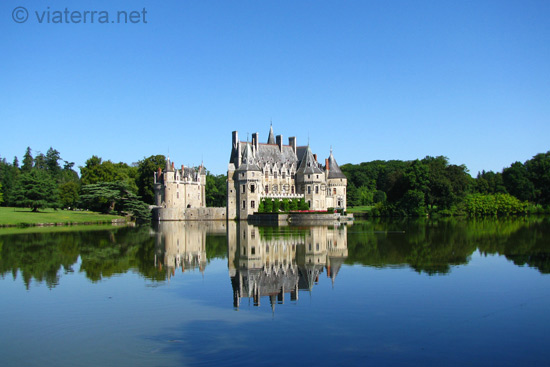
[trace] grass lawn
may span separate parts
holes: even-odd
[[[368,212],[374,207],[372,206],[357,206],[353,207],[349,207],[345,210],[350,213],[361,213]]]
[[[63,210],[43,209],[38,212],[33,212],[29,209],[24,208],[0,207],[0,226],[23,226],[28,225],[30,226],[44,224],[68,224],[91,223],[109,223],[115,219],[122,219],[125,218],[121,216],[109,215],[86,211],[71,211]]]

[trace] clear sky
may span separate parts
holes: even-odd
[[[550,1],[475,1],[227,0],[4,0],[0,1],[0,156],[11,162],[16,155],[20,161],[28,145],[35,155],[52,147],[59,151],[62,158],[82,166],[91,155],[129,164],[154,154],[168,154],[177,165],[204,164],[214,174],[226,173],[231,147],[231,132],[237,129],[242,140],[256,131],[265,143],[271,120],[276,134],[297,137],[298,145],[309,145],[321,158],[328,157],[331,145],[338,164],[394,159],[405,160],[442,155],[447,156],[452,164],[465,164],[474,176],[483,169],[496,171],[550,149]],[[136,11],[132,23],[111,23],[119,11]],[[70,15],[59,25],[54,12],[67,9]],[[85,24],[82,19],[85,11],[97,11],[92,24],[89,12]],[[99,18],[103,11],[109,11],[109,24]]]

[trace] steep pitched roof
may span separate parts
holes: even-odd
[[[318,164],[315,160],[309,146],[308,146],[300,165],[300,166],[297,171],[297,173],[304,174],[314,174],[323,173],[323,171],[319,168]]]
[[[276,144],[276,142],[273,131],[272,125],[271,124],[267,144]]]
[[[285,163],[290,166],[298,160],[292,149],[292,147],[283,145],[281,150],[278,145],[263,144],[259,144],[258,149],[256,153],[256,163],[263,167],[266,164],[283,164]]]
[[[244,150],[241,162],[241,164],[237,169],[237,171],[261,171],[261,170],[256,163],[253,155],[251,146],[252,145],[247,142],[246,144],[245,142]]]
[[[341,170],[336,161],[333,155],[331,150],[329,158],[329,170],[328,177],[329,179],[334,178],[346,178],[346,177]]]

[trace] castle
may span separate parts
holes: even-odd
[[[252,142],[244,142],[239,140],[237,131],[232,132],[232,148],[227,176],[227,218],[245,220],[251,215],[258,211],[261,200],[265,199],[269,200],[305,200],[311,210],[326,210],[330,208],[339,208],[346,209],[346,193],[347,179],[340,169],[331,151],[324,165],[318,162],[317,155],[312,153],[309,146],[298,146],[295,136],[288,139],[288,145],[284,145],[282,135],[275,136],[271,125],[267,143],[260,143],[258,133],[252,134]]]
[[[180,170],[176,169],[168,156],[166,162],[166,166],[164,172],[159,168],[154,177],[154,181],[155,203],[157,207],[180,209],[205,207],[205,197],[206,171],[202,165],[197,169],[190,167],[185,167],[182,165]]]
[[[173,163],[168,156],[164,172],[160,168],[154,174],[155,207],[153,209],[153,218],[158,221],[207,220],[226,220],[226,208],[207,208],[205,191],[206,181],[206,170],[202,164],[197,168],[181,166],[181,169],[176,169]]]

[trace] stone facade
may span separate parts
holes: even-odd
[[[340,169],[331,151],[323,166],[317,159],[317,155],[312,153],[309,146],[297,146],[296,137],[290,137],[287,145],[283,145],[283,138],[280,134],[275,138],[271,126],[267,143],[260,143],[258,133],[252,134],[252,142],[244,142],[239,140],[237,131],[232,132],[232,148],[227,177],[228,181],[227,190],[227,218],[245,220],[258,210],[261,199],[281,200],[286,198],[292,200],[304,199],[308,203],[311,210],[325,210],[329,208],[339,208],[346,209],[346,195],[347,179]]]
[[[168,157],[164,172],[160,168],[154,175],[155,208],[153,210],[154,220],[160,221],[207,220],[226,220],[226,212],[225,208],[206,208],[205,196],[206,176],[206,171],[202,165],[197,168],[189,168],[182,165],[180,169],[176,169]]]

